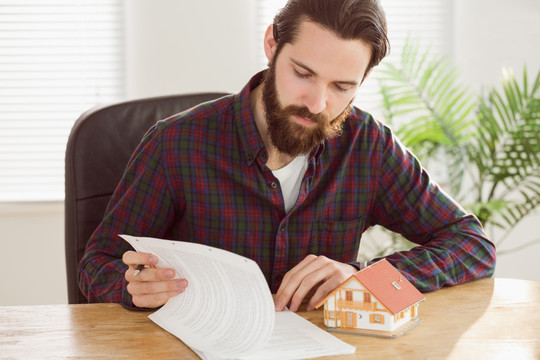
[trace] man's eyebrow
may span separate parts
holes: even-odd
[[[317,73],[309,67],[306,65],[297,60],[291,58],[290,60],[296,65],[304,69],[309,72],[313,75],[317,76]],[[359,83],[355,81],[345,80],[338,80],[333,82],[335,83],[346,85],[357,86],[359,85]]]

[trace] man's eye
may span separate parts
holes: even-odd
[[[295,69],[293,69],[296,76],[303,79],[306,78],[307,78],[312,74],[306,73],[302,73]]]

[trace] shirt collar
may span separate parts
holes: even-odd
[[[261,84],[264,72],[262,71],[252,77],[248,83],[244,87],[235,97],[234,102],[234,111],[235,121],[240,140],[243,146],[245,155],[245,159],[250,166],[257,157],[259,153],[265,147],[261,136],[257,128],[250,103],[250,97],[251,91]]]

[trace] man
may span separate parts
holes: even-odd
[[[295,312],[305,298],[308,310],[360,267],[356,260],[362,233],[371,226],[379,224],[402,234],[419,245],[411,250],[390,255],[386,258],[423,292],[492,275],[496,253],[477,219],[463,210],[433,183],[415,157],[394,137],[388,128],[351,104],[358,86],[387,53],[386,23],[382,8],[377,0],[291,0],[277,15],[264,37],[264,50],[270,64],[268,70],[254,76],[241,92],[203,105],[160,122],[150,129],[133,155],[122,180],[112,198],[103,221],[92,236],[80,265],[80,287],[90,301],[120,302],[129,307],[156,308],[186,289],[189,279],[173,279],[175,270],[153,268],[158,259],[151,254],[136,253],[117,235],[122,233],[196,242],[223,248],[251,258],[260,265],[272,291],[276,293],[276,311],[288,306]],[[134,276],[136,266],[147,266],[138,276]]]

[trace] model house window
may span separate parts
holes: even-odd
[[[365,292],[364,295],[364,302],[367,303],[371,303],[371,294],[369,292]]]
[[[123,0],[0,0],[0,197],[0,201],[64,200],[64,162],[65,148],[70,130],[80,114],[99,103],[108,103],[123,97]]]
[[[348,290],[346,291],[345,292],[345,297],[346,301],[353,301],[353,292],[349,290]]]
[[[383,316],[379,314],[371,314],[370,317],[370,323],[380,324],[384,324],[384,316]]]

